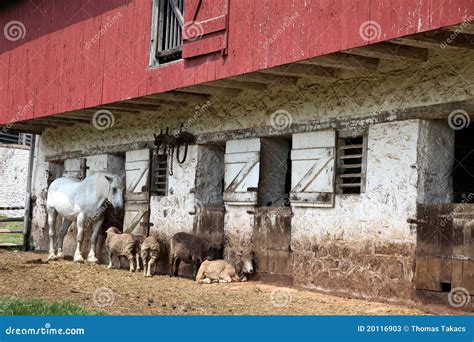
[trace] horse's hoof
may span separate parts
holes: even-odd
[[[49,261],[56,261],[58,260],[58,256],[51,254],[53,255],[49,255],[48,260]]]
[[[64,252],[63,251],[59,251],[57,255],[57,258],[60,259],[64,259]]]
[[[76,263],[83,263],[84,261],[83,257],[79,255],[75,255],[73,261]]]
[[[94,257],[89,257],[87,260],[88,263],[92,264],[96,264],[98,263],[98,259]]]

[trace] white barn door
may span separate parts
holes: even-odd
[[[235,140],[227,141],[226,145],[225,158],[224,193],[224,201],[236,205],[253,205],[257,203],[257,199],[260,165],[260,139],[244,139],[242,140]]]
[[[150,149],[141,149],[127,152],[125,162],[126,184],[125,190],[124,217],[124,232],[147,236],[149,223],[149,200],[150,196],[149,191]]]
[[[291,154],[292,166],[291,184],[290,201],[293,206],[334,207],[335,178],[336,131],[332,130],[322,131],[305,133],[298,133],[293,135],[293,146]]]

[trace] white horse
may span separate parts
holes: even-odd
[[[94,263],[98,261],[95,255],[95,250],[98,234],[104,220],[104,214],[110,202],[114,208],[119,209],[123,208],[123,192],[124,186],[120,177],[113,174],[103,172],[99,172],[87,177],[83,181],[73,178],[60,178],[53,181],[48,190],[46,207],[48,215],[48,219],[50,243],[49,260],[55,260],[64,257],[63,249],[63,241],[69,227],[73,221],[76,221],[77,229],[77,243],[74,258],[74,262],[83,262],[84,260],[81,254],[81,250],[84,234],[84,226],[93,225],[92,235],[90,243],[90,250],[87,258],[88,262]],[[63,218],[58,241],[55,246],[56,233],[55,225],[58,214]]]

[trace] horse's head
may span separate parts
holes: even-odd
[[[117,175],[107,174],[105,177],[109,183],[109,187],[107,197],[107,199],[112,205],[115,209],[119,210],[123,208],[123,200],[124,184],[121,178]]]

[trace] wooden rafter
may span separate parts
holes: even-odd
[[[238,96],[242,91],[239,89],[216,87],[215,87],[208,84],[206,85],[197,85],[191,86],[184,88],[178,89],[175,91],[179,92],[197,94],[203,94],[215,96],[226,96],[233,97]]]
[[[273,74],[267,73],[255,72],[239,76],[230,78],[230,79],[240,81],[253,82],[265,84],[274,84],[280,82],[287,82],[292,84],[296,84],[298,79],[297,77],[288,76],[284,75]]]
[[[371,71],[376,69],[379,63],[379,59],[361,56],[352,55],[343,53],[333,53],[331,54],[317,57],[299,62],[296,64],[302,64],[317,65],[325,67],[329,67],[348,70],[367,70]]]
[[[227,79],[222,79],[224,80],[220,80],[214,81],[210,83],[209,84],[215,87],[229,88],[245,90],[249,90],[260,91],[265,90],[269,87],[267,85],[260,83],[243,81],[239,81]]]
[[[398,61],[403,60],[415,62],[426,61],[428,57],[428,50],[423,48],[408,46],[385,42],[369,45],[357,48],[344,51],[344,52],[349,54],[367,57],[384,59]]]
[[[472,34],[459,33],[443,31],[439,31],[434,33],[428,33],[413,35],[414,36],[403,37],[392,40],[393,43],[416,47],[427,48],[432,48],[437,50],[446,49],[474,49],[474,35]]]
[[[293,64],[289,64],[280,66],[269,69],[263,70],[260,72],[265,73],[289,76],[294,76],[308,78],[320,77],[331,78],[335,78],[336,74],[335,70],[331,68],[327,68],[313,65]]]

